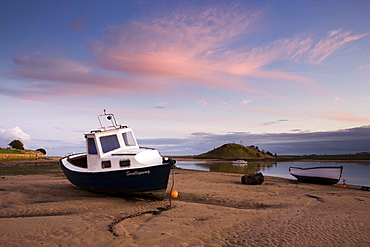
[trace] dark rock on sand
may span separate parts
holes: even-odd
[[[253,185],[261,185],[264,181],[264,177],[262,173],[260,172],[253,175],[249,175],[247,174],[243,176],[242,175],[241,182],[242,184]]]

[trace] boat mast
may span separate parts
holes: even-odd
[[[115,118],[114,114],[110,113],[106,113],[106,109],[104,109],[104,114],[100,115],[98,115],[98,120],[102,129],[106,130],[110,127],[112,127],[116,129],[118,129],[122,126],[118,124]],[[103,117],[106,117],[107,120],[111,122],[112,125],[106,126],[103,125],[101,121],[102,116]]]

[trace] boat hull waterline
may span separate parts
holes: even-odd
[[[84,172],[74,171],[66,167],[62,162],[68,162],[66,158],[61,160],[61,167],[68,180],[73,184],[79,187],[95,192],[108,193],[130,196],[137,196],[152,197],[158,199],[164,199],[167,187],[169,174],[172,166],[168,164],[163,164],[155,166],[138,168],[101,172]]]
[[[86,153],[72,154],[60,159],[61,167],[66,177],[72,184],[92,191],[117,194],[124,196],[130,196],[151,197],[157,199],[163,200],[165,196],[170,172],[171,168],[175,168],[176,161],[160,155],[158,151],[153,148],[140,147],[131,128],[117,123],[115,115],[108,113],[104,109],[104,114],[98,116],[100,127],[84,134],[86,149]]]
[[[326,184],[328,185],[335,184],[339,182],[341,178],[343,170],[343,166],[338,166],[340,167],[313,167],[309,168],[291,167],[289,169],[290,174],[295,177],[296,177],[298,181],[303,182],[322,184]]]

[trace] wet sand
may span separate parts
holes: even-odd
[[[0,176],[0,246],[370,246],[370,192],[361,190],[353,185],[343,188],[339,185],[330,186],[300,183],[291,180],[271,177],[265,177],[265,182],[261,185],[241,185],[241,174],[218,173],[175,169],[175,187],[180,196],[172,201],[172,209],[164,210],[169,204],[169,200],[158,201],[136,198],[118,198],[89,192],[74,186],[61,174]],[[171,187],[172,177],[168,186]]]

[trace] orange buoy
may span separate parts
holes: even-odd
[[[176,190],[172,190],[171,193],[171,197],[173,198],[177,198],[178,196],[178,192]]]
[[[346,184],[342,184],[341,187],[345,188],[346,186]]]

